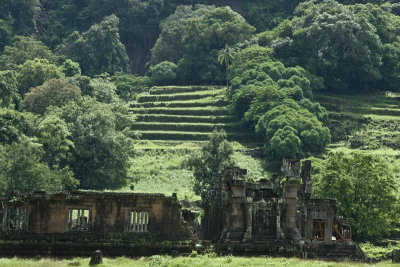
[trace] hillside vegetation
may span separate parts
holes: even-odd
[[[261,140],[256,134],[246,129],[232,113],[228,106],[228,102],[226,98],[226,87],[178,86],[172,86],[168,87],[154,87],[150,89],[149,94],[138,96],[137,103],[131,104],[129,111],[134,117],[136,121],[132,124],[131,129],[140,134],[140,141],[151,140],[154,142],[175,140],[176,141],[205,141],[209,139],[214,129],[223,129],[227,132],[228,140],[240,142],[242,145],[247,146],[257,145],[257,140]]]
[[[235,165],[249,169],[249,179],[255,180],[278,171],[283,158],[302,159],[311,158],[313,162],[314,195],[338,198],[340,214],[351,224],[355,240],[376,242],[388,237],[399,226],[400,214],[399,188],[400,108],[398,96],[400,71],[400,8],[398,1],[318,0],[245,1],[119,0],[34,0],[30,1],[14,0],[0,2],[0,197],[43,190],[51,191],[98,190],[161,192],[169,194],[177,190],[179,197],[189,200],[198,200],[201,193],[211,186],[223,167]]]

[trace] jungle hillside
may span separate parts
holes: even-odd
[[[206,0],[7,0],[0,2],[0,197],[9,197],[21,193],[85,190],[176,194],[196,211],[202,193],[208,190],[225,167],[234,166],[247,169],[249,181],[268,179],[279,170],[283,158],[312,160],[313,195],[336,198],[339,205],[338,212],[351,227],[354,238],[371,258],[384,259],[394,249],[400,248],[400,2],[395,0],[276,0],[270,1]],[[142,260],[147,264],[157,260],[173,263],[169,258]],[[222,258],[218,261],[240,262],[244,259]],[[200,260],[208,262],[207,255]]]

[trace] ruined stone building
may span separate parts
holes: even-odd
[[[263,179],[256,182],[248,182],[246,178],[247,170],[238,168],[227,169],[214,187],[202,196],[204,215],[202,222],[203,238],[213,240],[216,244],[216,248],[227,249],[231,251],[254,253],[268,251],[272,252],[281,249],[297,250],[317,256],[321,256],[330,254],[338,257],[343,256],[356,258],[365,257],[359,247],[351,242],[351,232],[349,227],[343,223],[343,219],[337,215],[338,206],[335,199],[312,197],[311,165],[310,161],[305,161],[301,168],[299,160],[284,160],[280,175],[276,175],[270,180]]]
[[[63,192],[50,194],[42,192],[0,199],[0,255],[44,255],[67,256],[88,256],[93,250],[102,249],[107,256],[139,256],[177,252],[186,254],[196,248],[198,238],[212,241],[217,252],[222,253],[242,254],[285,255],[307,257],[345,257],[360,258],[365,257],[358,246],[352,243],[350,230],[337,215],[337,203],[335,199],[313,197],[309,161],[305,161],[300,169],[300,161],[289,160],[284,162],[281,175],[276,175],[270,180],[263,179],[256,182],[247,182],[246,170],[237,168],[229,169],[218,179],[214,187],[202,196],[203,214],[200,228],[193,212],[182,208],[175,194],[170,197],[160,194],[91,192]]]
[[[24,255],[32,253],[32,255],[42,254],[57,255],[90,255],[91,251],[102,248],[110,255],[145,255],[164,251],[160,246],[152,246],[153,243],[168,241],[196,240],[194,225],[194,217],[190,211],[182,210],[175,194],[171,197],[160,194],[127,193],[89,192],[78,192],[45,194],[45,192],[36,192],[32,194],[0,199],[0,240],[11,242],[7,246],[0,242],[0,255]],[[68,245],[68,250],[64,251],[60,249]],[[138,245],[142,247],[142,251],[137,250]],[[13,244],[11,241],[19,241]],[[167,247],[164,253],[169,251]],[[35,254],[35,249],[39,250]]]

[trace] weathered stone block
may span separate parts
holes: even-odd
[[[103,263],[102,256],[103,258],[102,252],[99,250],[97,250],[92,253],[91,258],[89,264],[91,266],[93,266],[98,265]]]

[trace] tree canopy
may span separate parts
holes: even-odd
[[[174,14],[167,18],[161,25],[161,33],[155,45],[152,49],[152,56],[149,62],[150,66],[154,66],[163,61],[169,61],[177,64],[177,75],[183,83],[224,83],[225,79],[225,75],[223,67],[218,62],[218,52],[227,45],[232,46],[250,39],[256,29],[250,25],[237,13],[233,11],[228,7],[219,7],[198,5],[196,6],[182,6],[178,7]]]
[[[218,131],[216,128],[208,141],[201,149],[200,153],[195,153],[187,160],[186,165],[193,170],[195,179],[194,190],[196,194],[200,194],[210,188],[215,182],[217,178],[221,175],[225,168],[232,167],[234,163],[231,158],[233,151],[232,145],[226,140],[226,132],[223,130]]]
[[[100,74],[106,72],[110,74],[120,71],[127,72],[129,59],[124,46],[120,41],[118,28],[119,20],[114,14],[105,18],[98,24],[93,25],[89,30],[81,34],[76,31],[69,35],[68,37],[59,48],[60,53],[79,63],[83,74],[89,75]]]
[[[398,56],[397,43],[399,17],[372,4],[364,4],[346,5],[333,0],[325,0],[323,1],[306,1],[297,7],[293,19],[283,21],[273,29],[259,34],[260,44],[273,48],[275,56],[290,66],[300,65],[312,73],[323,77],[325,81],[325,89],[344,92],[353,91],[364,91],[387,88],[394,89],[397,83],[398,71],[397,63],[393,61]]]
[[[41,114],[43,115],[46,110],[49,106],[62,106],[70,101],[79,99],[81,96],[81,92],[79,88],[69,83],[65,80],[61,79],[52,79],[39,86],[34,88],[29,91],[25,96],[21,104],[23,108],[31,112]]]
[[[356,239],[361,241],[377,239],[382,237],[395,227],[399,215],[396,210],[398,207],[398,201],[396,194],[398,187],[398,183],[392,170],[385,159],[380,158],[376,156],[360,153],[348,155],[341,153],[331,153],[319,173],[313,176],[315,194],[328,197],[334,197],[338,200],[339,208],[339,212],[351,226],[353,235]]]

